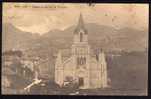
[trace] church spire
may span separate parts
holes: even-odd
[[[81,30],[83,30],[86,35],[87,33],[87,32],[84,26],[84,23],[82,14],[80,13],[78,24],[74,32],[75,34],[79,32]]]
[[[84,23],[82,14],[80,13],[79,21],[78,26],[80,28],[84,28]]]

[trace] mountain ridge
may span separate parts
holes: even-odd
[[[88,31],[88,35],[89,43],[93,48],[101,47],[106,50],[143,50],[148,47],[147,46],[148,36],[147,31],[141,31],[134,29],[130,28],[126,28],[116,29],[112,27],[100,25],[93,23],[88,23],[84,25]],[[33,33],[27,32],[20,30],[11,24],[3,24],[3,44],[1,44],[5,47],[2,47],[6,49],[19,48],[23,48],[21,49],[27,48],[33,46],[38,43],[40,45],[46,45],[45,44],[50,42],[51,47],[52,45],[59,49],[60,48],[65,48],[71,46],[73,37],[73,32],[75,28],[76,25],[71,26],[67,28],[64,30],[54,29],[56,30],[51,30],[46,33],[42,35],[40,35]],[[46,44],[47,45],[49,45],[50,44]]]

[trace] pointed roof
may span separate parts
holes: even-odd
[[[78,26],[80,28],[84,28],[84,23],[82,14],[80,13],[79,21]]]
[[[81,29],[82,30],[86,33],[84,34],[87,34],[87,31],[84,26],[84,23],[82,14],[80,13],[78,24],[74,32],[74,33],[78,33]]]

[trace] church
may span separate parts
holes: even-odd
[[[107,65],[104,52],[101,49],[96,55],[93,53],[93,49],[91,49],[89,44],[88,43],[88,32],[85,27],[82,14],[80,14],[78,24],[75,29],[73,33],[73,43],[70,50],[66,51],[67,52],[71,54],[66,55],[65,56],[64,51],[60,50],[58,52],[55,65],[55,82],[62,87],[63,86],[70,81],[78,84],[80,89],[91,89],[100,88],[104,88],[108,87],[107,80]]]

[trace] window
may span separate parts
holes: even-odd
[[[77,65],[82,65],[86,64],[86,57],[78,57],[77,60]]]
[[[84,41],[83,40],[83,35],[84,34],[80,33],[80,42]]]

